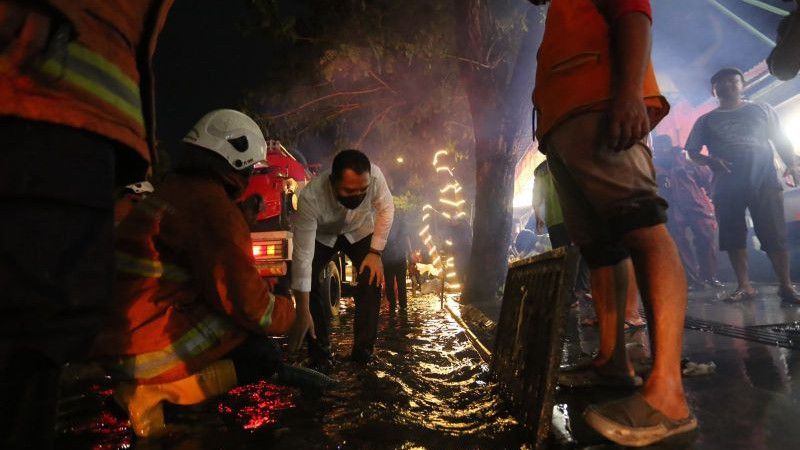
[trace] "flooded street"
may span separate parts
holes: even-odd
[[[364,448],[397,449],[489,449],[520,448],[524,436],[496,396],[494,385],[489,381],[488,366],[482,362],[461,328],[433,295],[410,299],[407,313],[390,314],[384,307],[374,361],[365,367],[348,361],[352,334],[352,301],[343,301],[339,316],[333,319],[333,343],[338,362],[332,374],[339,384],[320,395],[263,383],[236,390],[218,401],[196,407],[166,407],[167,422],[175,424],[174,431],[160,442],[136,442],[125,420],[120,420],[103,380],[87,380],[85,376],[67,379],[62,410],[60,448],[111,450],[117,448],[209,449],[272,448],[335,449]]]

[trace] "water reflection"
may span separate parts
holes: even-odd
[[[500,449],[522,447],[523,434],[497,397],[494,384],[489,381],[488,368],[471,346],[462,329],[442,308],[436,297],[410,298],[408,312],[393,314],[383,310],[375,360],[365,367],[344,360],[352,344],[352,303],[343,302],[341,313],[332,324],[334,351],[341,358],[332,374],[340,383],[322,395],[303,393],[264,382],[240,388],[218,402],[196,407],[172,407],[165,410],[168,423],[176,424],[169,436],[158,442],[132,442],[136,448],[185,449],[295,448]],[[60,448],[95,448],[103,450],[130,448],[133,436],[109,399],[110,392],[101,380],[76,380],[68,387],[81,407],[66,414]],[[96,392],[88,391],[92,382]]]

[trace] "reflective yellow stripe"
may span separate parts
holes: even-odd
[[[140,92],[138,83],[126,75],[116,66],[99,55],[77,43],[73,42],[67,45],[65,53],[48,58],[39,65],[39,70],[48,76],[59,80],[63,80],[87,92],[112,106],[131,119],[144,126]]]
[[[164,264],[159,261],[145,258],[140,258],[117,250],[115,254],[116,270],[122,273],[150,278],[163,278],[167,280],[181,283],[186,281],[191,278],[188,272],[181,268],[173,265]]]
[[[266,330],[271,325],[272,319],[272,314],[274,310],[275,304],[275,297],[270,291],[269,296],[269,302],[267,306],[266,310],[259,321],[259,325]]]
[[[221,342],[222,338],[236,327],[222,317],[214,315],[208,315],[191,329],[169,346],[163,349],[121,359],[116,368],[131,378],[136,379],[144,379],[156,377],[199,355],[213,346]]]

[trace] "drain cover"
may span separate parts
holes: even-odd
[[[762,325],[743,327],[717,322],[705,320],[687,316],[684,324],[687,329],[702,331],[725,336],[732,337],[765,344],[800,350],[800,321],[796,321],[787,323]]]

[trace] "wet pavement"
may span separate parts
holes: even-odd
[[[111,393],[108,380],[87,370],[75,371],[65,379],[59,448],[110,450],[118,448],[189,449],[373,449],[510,449],[523,447],[524,434],[498,398],[495,385],[489,381],[488,367],[473,348],[461,327],[433,295],[410,299],[407,313],[390,314],[383,308],[375,359],[366,366],[347,361],[352,339],[352,301],[343,301],[339,316],[334,318],[332,342],[339,361],[331,375],[340,383],[322,394],[306,393],[265,383],[247,386],[219,400],[196,407],[173,407],[165,410],[167,422],[173,424],[173,431],[164,439],[152,442],[135,440],[124,418],[109,399]]]
[[[800,427],[796,426],[800,415],[800,351],[789,347],[800,343],[800,334],[774,332],[778,324],[791,324],[800,319],[800,307],[781,304],[776,294],[776,287],[769,285],[759,285],[760,297],[747,303],[731,304],[721,301],[730,290],[691,292],[687,315],[687,328],[684,338],[684,358],[699,363],[715,362],[715,374],[695,377],[684,377],[684,385],[691,408],[698,418],[700,427],[693,435],[649,447],[653,449],[732,449],[755,450],[800,448]],[[620,448],[610,444],[586,426],[580,414],[587,404],[626,394],[612,391],[560,391],[554,415],[557,443],[554,448],[605,449]],[[596,340],[596,329],[576,326],[577,320],[592,315],[591,306],[583,305],[580,310],[572,313],[568,342],[571,356],[592,353]],[[647,366],[649,350],[646,330],[628,333],[628,347],[638,367]],[[768,344],[770,334],[776,338],[776,343]]]
[[[165,412],[175,431],[161,441],[135,441],[126,422],[109,400],[110,391],[107,380],[84,370],[67,377],[62,408],[60,448],[108,450],[122,448],[185,449],[333,449],[484,449],[525,448],[524,435],[498,396],[485,365],[463,329],[433,296],[410,299],[408,313],[391,315],[383,309],[375,360],[365,367],[345,360],[351,346],[352,302],[343,301],[340,315],[334,319],[333,340],[339,361],[332,375],[340,384],[322,394],[306,393],[264,382],[237,390],[220,400],[197,407],[172,407]],[[684,378],[687,397],[701,425],[696,433],[648,448],[655,449],[800,449],[800,351],[796,350],[800,337],[796,321],[800,321],[800,308],[781,304],[773,286],[761,285],[759,299],[738,305],[722,302],[725,292],[709,290],[691,293],[683,357],[698,363],[715,362],[715,374]],[[626,394],[601,390],[559,390],[555,403],[551,449],[618,449],[583,424],[581,413],[587,404]],[[593,315],[590,303],[571,312],[564,355],[569,361],[590,354],[595,349],[596,329],[579,326],[580,321]],[[646,329],[626,334],[628,345],[637,366],[646,371],[649,351]],[[776,324],[791,324],[784,331]],[[487,333],[474,333],[485,340]]]

